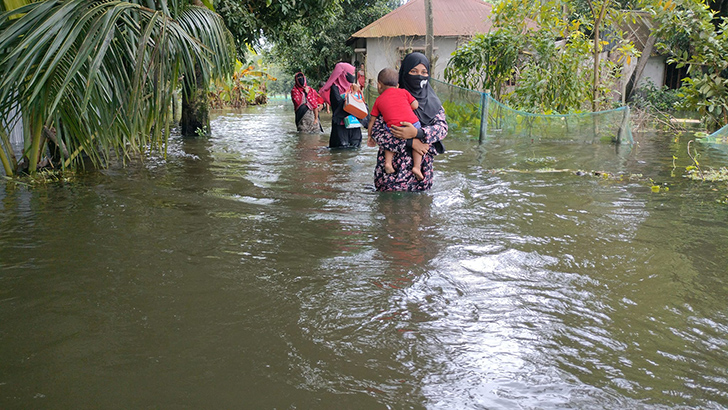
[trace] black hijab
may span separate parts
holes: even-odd
[[[428,77],[410,75],[409,71],[417,65],[422,64],[430,71],[430,65],[428,60],[424,54],[418,52],[414,52],[407,55],[402,62],[399,73],[399,87],[408,90],[418,102],[419,106],[415,112],[423,126],[431,125],[434,119],[442,107],[442,103],[430,86]]]

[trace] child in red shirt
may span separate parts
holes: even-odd
[[[413,124],[417,129],[421,128],[419,120],[414,112],[418,107],[418,101],[406,90],[398,87],[398,72],[390,68],[385,68],[378,73],[378,90],[380,94],[376,100],[371,110],[371,121],[369,121],[369,135],[375,118],[381,114],[388,128],[392,126],[401,126],[401,122],[408,122]],[[413,163],[413,167],[412,172],[418,180],[423,180],[424,176],[421,171],[422,155],[412,151]],[[391,174],[395,172],[392,162],[394,153],[391,151],[384,150],[385,163],[384,168],[386,173]],[[371,147],[376,146],[376,142],[370,136],[367,145]]]

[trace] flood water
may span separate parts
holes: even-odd
[[[408,409],[655,409],[728,407],[728,212],[726,183],[692,182],[681,176],[691,162],[686,153],[687,137],[641,135],[636,147],[496,139],[479,148],[476,140],[450,136],[446,154],[437,157],[434,188],[427,193],[378,193],[373,190],[374,147],[345,152],[326,149],[328,135],[296,135],[289,101],[276,103],[215,116],[211,139],[171,139],[167,157],[82,174],[63,182],[34,186],[0,181],[0,408]],[[728,156],[713,147],[699,146],[701,166],[726,166]],[[653,193],[651,185],[669,187]]]

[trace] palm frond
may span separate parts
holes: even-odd
[[[203,46],[207,48],[212,56],[212,73],[213,77],[222,77],[231,75],[235,67],[235,42],[233,36],[226,27],[221,17],[207,8],[194,6],[188,6],[177,19],[178,23],[189,33],[197,39]]]
[[[114,152],[125,155],[142,150],[150,144],[162,144],[171,118],[168,109],[181,74],[194,78],[195,67],[203,67],[205,74],[214,73],[220,75],[231,72],[234,61],[234,46],[231,36],[217,15],[204,8],[189,7],[177,21],[163,11],[157,11],[132,3],[114,0],[50,0],[26,5],[0,15],[0,114],[9,112],[11,108],[19,105],[24,114],[39,119],[44,126],[56,128],[57,135],[71,151],[83,150],[99,163]]]

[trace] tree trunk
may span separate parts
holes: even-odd
[[[176,91],[172,91],[172,122],[173,124],[176,120],[177,122],[178,114],[178,95]]]
[[[429,75],[432,76],[434,69],[433,67],[434,63],[433,57],[434,45],[434,29],[433,27],[434,23],[433,21],[432,0],[425,0],[426,28],[426,56],[430,63],[430,71]]]
[[[195,89],[191,90],[187,81],[183,81],[183,88],[181,118],[180,124],[181,126],[181,134],[184,136],[196,136],[200,135],[209,136],[210,132],[209,104],[207,92],[208,87],[204,80],[201,67],[196,66],[195,70],[196,76],[195,80],[196,84]]]
[[[45,139],[42,132],[44,126],[42,119],[37,115],[31,115],[31,126],[30,130],[31,136],[31,145],[28,170],[31,175],[35,174],[39,163],[44,145]]]
[[[595,24],[594,37],[594,43],[593,58],[594,62],[593,73],[592,96],[591,104],[592,106],[592,111],[596,111],[596,103],[598,86],[599,76],[599,48],[600,50],[599,28],[597,24]]]
[[[593,49],[594,57],[593,77],[592,98],[592,111],[596,111],[596,102],[598,94],[598,87],[600,82],[599,55],[601,50],[600,27],[606,13],[608,2],[604,2],[598,16],[591,0],[586,0],[591,10],[594,17],[594,51]]]
[[[636,68],[627,84],[625,92],[626,97],[625,102],[631,100],[634,91],[642,75],[656,42],[656,36],[650,34],[640,57]]]

